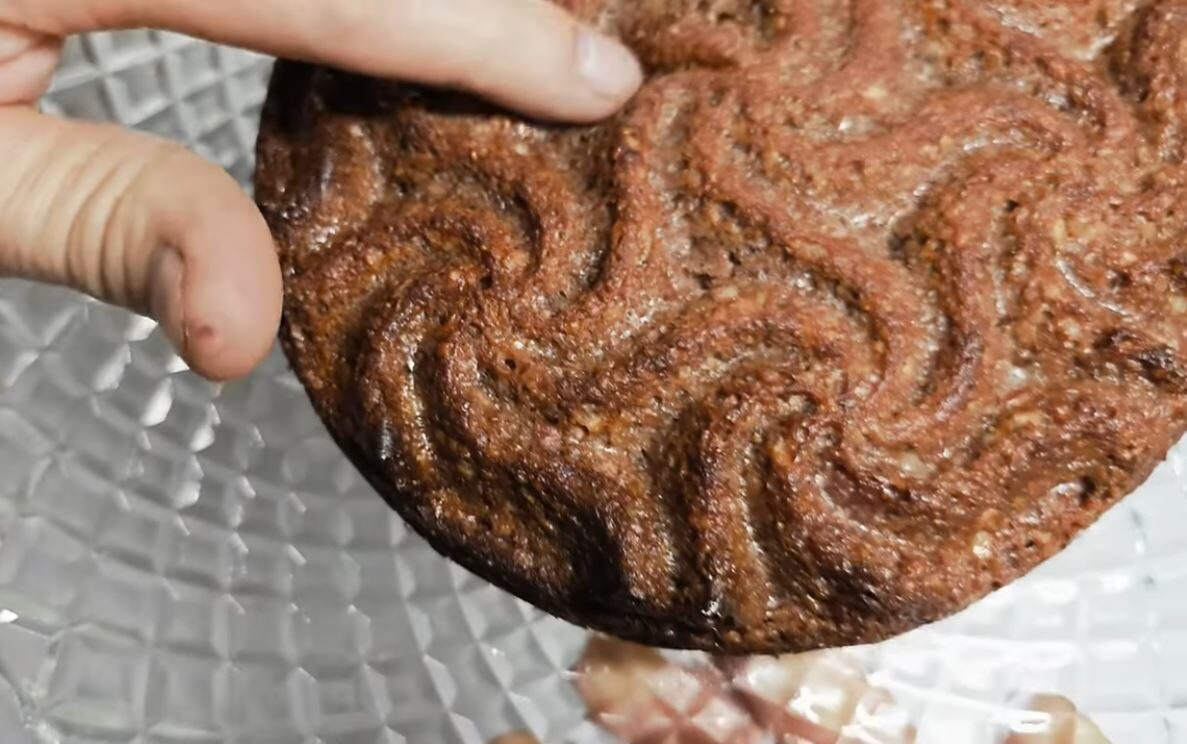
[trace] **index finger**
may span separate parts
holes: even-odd
[[[286,57],[337,66],[372,75],[461,88],[532,115],[575,121],[592,121],[611,114],[635,92],[643,77],[635,57],[622,45],[584,25],[548,0],[219,0],[0,0],[0,21],[55,35],[142,26],[164,29]]]

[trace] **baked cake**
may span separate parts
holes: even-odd
[[[282,345],[330,433],[390,504],[443,554],[555,615],[638,642],[728,652],[781,652],[877,641],[951,614],[1046,560],[1144,479],[1184,430],[1187,383],[1187,0],[566,0],[566,8],[629,42],[648,69],[646,86],[619,116],[593,127],[534,123],[464,96],[283,61],[276,70],[259,144],[258,198],[277,239],[287,285]]]

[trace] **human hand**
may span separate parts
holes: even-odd
[[[642,79],[636,60],[621,46],[581,26],[548,0],[93,0],[0,0],[0,219],[0,277],[20,277],[65,285],[154,317],[193,370],[214,380],[247,374],[270,351],[281,311],[281,277],[268,229],[253,203],[222,170],[175,145],[107,126],[58,120],[36,112],[35,105],[49,86],[65,36],[86,31],[143,27],[166,29],[281,56],[329,64],[373,75],[462,88],[532,115],[579,122],[608,116],[632,95]]]

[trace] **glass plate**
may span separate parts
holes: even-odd
[[[528,729],[548,744],[615,741],[589,718],[570,671],[588,639],[582,631],[546,617],[439,558],[397,520],[337,452],[279,356],[246,382],[214,387],[189,375],[152,323],[56,289],[3,281],[0,291],[0,741],[25,742],[482,743],[511,730]],[[1060,557],[955,619],[882,645],[848,652],[917,727],[916,741],[931,744],[997,744],[1036,692],[1072,698],[1118,744],[1187,743],[1187,506],[1182,447],[1147,483]],[[269,64],[261,57],[155,32],[94,35],[72,42],[47,109],[72,116],[111,120],[186,142],[246,181]],[[813,717],[829,690],[808,686],[798,691],[799,716]],[[652,693],[676,699],[662,684]]]

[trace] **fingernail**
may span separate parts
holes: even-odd
[[[176,248],[166,246],[157,250],[151,260],[149,271],[148,302],[148,311],[152,318],[156,320],[179,351],[183,353],[186,342],[182,292],[185,267],[183,258]]]
[[[587,27],[582,27],[578,32],[576,41],[578,74],[595,93],[606,97],[616,99],[624,98],[632,94],[642,81],[642,71],[638,61],[632,52],[619,42]]]

